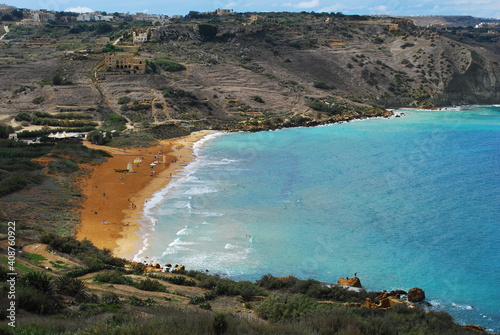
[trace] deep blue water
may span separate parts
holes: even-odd
[[[196,148],[197,160],[191,164],[165,189],[148,202],[142,234],[145,242],[135,259],[159,259],[161,263],[186,264],[188,268],[227,274],[232,277],[253,280],[268,272],[276,276],[290,275],[335,283],[339,277],[358,275],[364,287],[370,290],[422,288],[435,308],[447,310],[461,323],[476,323],[500,333],[500,257],[500,107],[472,107],[437,111],[403,110],[405,117],[367,120],[313,128],[299,128],[257,133],[234,133],[208,138]]]

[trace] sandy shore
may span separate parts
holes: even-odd
[[[159,145],[149,147],[120,149],[93,145],[86,142],[87,147],[108,151],[113,157],[106,162],[97,166],[93,166],[91,176],[82,180],[82,187],[85,198],[81,212],[81,224],[78,228],[77,238],[81,240],[86,238],[93,242],[97,247],[110,249],[118,257],[130,258],[138,239],[136,233],[139,229],[144,204],[153,194],[166,186],[173,176],[177,173],[194,158],[192,149],[194,144],[212,131],[200,131],[184,137],[161,141]],[[134,172],[116,172],[116,170],[126,170],[130,161]],[[133,163],[137,159],[141,159],[140,163]],[[160,162],[152,167],[152,162]]]

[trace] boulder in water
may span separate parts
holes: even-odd
[[[425,298],[425,293],[422,289],[418,288],[413,288],[408,291],[408,300],[411,302],[420,302],[424,300]]]

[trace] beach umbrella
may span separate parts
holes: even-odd
[[[135,163],[133,164],[138,164],[142,162],[142,160],[138,158],[136,158],[133,162]]]
[[[128,162],[127,167],[128,172],[134,172],[133,170],[132,163],[130,162]]]

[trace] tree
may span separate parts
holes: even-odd
[[[98,130],[90,132],[89,132],[87,136],[88,139],[91,143],[99,145],[104,145],[110,142],[110,137],[105,135],[105,133],[101,131],[96,131]]]
[[[10,14],[4,14],[2,17],[2,21],[12,21],[14,20],[12,15]]]
[[[23,17],[23,11],[18,9],[14,9],[11,13],[11,15],[17,19],[22,19]]]
[[[119,47],[117,47],[111,43],[107,43],[103,49],[102,51],[105,52],[123,52],[124,50],[123,48]]]
[[[61,85],[63,84],[63,80],[59,73],[57,73],[53,75],[52,80],[53,85]]]
[[[0,139],[7,139],[9,134],[14,132],[14,130],[12,126],[6,124],[0,123]]]
[[[200,12],[196,11],[190,11],[187,16],[190,18],[194,19],[196,18],[200,18],[201,14],[200,16]]]
[[[109,23],[105,22],[99,22],[95,24],[95,32],[98,34],[105,34],[112,31],[113,30],[113,26]]]
[[[206,40],[212,40],[216,35],[218,31],[217,26],[206,24],[200,24],[199,27],[199,32],[203,39]]]

